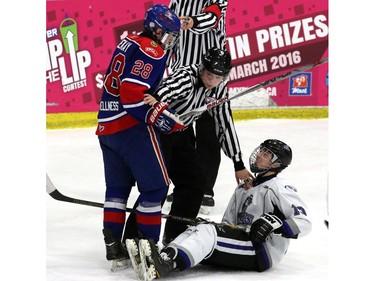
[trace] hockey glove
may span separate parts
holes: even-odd
[[[264,243],[272,232],[282,226],[282,221],[276,216],[271,213],[265,213],[251,225],[251,229],[249,235],[250,235],[250,239],[254,242],[260,242]]]
[[[168,108],[168,104],[161,102],[155,102],[149,110],[146,115],[146,123],[153,125],[157,128],[164,134],[170,134],[175,131],[184,129],[185,127],[182,121],[178,117],[174,110]]]

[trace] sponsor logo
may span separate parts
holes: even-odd
[[[218,105],[226,101],[229,98],[226,96],[218,100],[214,100],[210,101],[207,105],[207,109],[209,109]],[[207,99],[206,100],[207,102]]]
[[[299,73],[290,77],[289,84],[289,95],[292,96],[311,96],[312,72],[302,72],[304,73]]]
[[[91,53],[87,50],[80,50],[78,42],[78,29],[76,21],[71,18],[66,18],[62,20],[59,28],[55,27],[46,31],[48,41],[47,42],[47,49],[48,53],[47,60],[46,77],[47,83],[52,83],[59,80],[65,93],[79,89],[87,86],[87,79],[86,75],[87,69],[91,64]]]
[[[145,51],[149,53],[152,53],[156,58],[158,56],[158,52],[153,48],[149,47],[145,47]]]

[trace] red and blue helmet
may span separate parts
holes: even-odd
[[[144,27],[146,31],[150,31],[153,35],[159,28],[162,32],[162,39],[158,40],[155,37],[154,39],[160,43],[164,49],[168,49],[172,47],[176,41],[179,35],[181,26],[180,21],[177,15],[168,7],[162,4],[155,4],[149,8],[146,12],[144,20]]]

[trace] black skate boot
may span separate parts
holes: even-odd
[[[111,229],[103,229],[103,232],[106,249],[106,258],[108,261],[112,261],[111,271],[113,272],[121,270],[126,268],[130,266],[130,258],[124,244],[118,239],[114,238]]]
[[[170,252],[166,252],[162,251],[160,254],[157,247],[153,241],[149,239],[140,239],[139,242],[139,251],[141,263],[141,267],[143,272],[144,280],[146,281],[150,281],[154,279],[158,279],[167,275],[175,268],[176,268],[176,264],[173,259],[178,255],[176,250],[172,248],[168,248]]]

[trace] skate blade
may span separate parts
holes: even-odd
[[[118,260],[113,260],[111,266],[111,272],[117,272],[125,269],[130,267],[131,265],[130,259],[116,259]]]
[[[140,240],[139,243],[139,248],[141,264],[141,269],[143,273],[144,281],[150,281],[156,278],[157,278],[156,270],[153,264],[150,264],[150,266],[148,266],[147,257],[151,257],[151,249],[148,241],[146,240]]]

